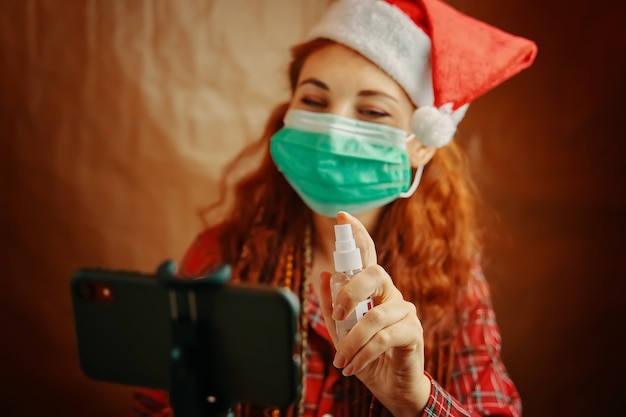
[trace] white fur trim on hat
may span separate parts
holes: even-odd
[[[404,12],[384,1],[378,0],[336,0],[329,8],[323,18],[312,28],[307,37],[308,39],[325,38],[338,42],[358,52],[380,67],[402,87],[417,107],[434,104],[434,98],[431,69],[431,40]]]

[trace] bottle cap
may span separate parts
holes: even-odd
[[[350,224],[334,225],[335,236],[336,240],[335,245],[334,257],[335,269],[338,272],[345,272],[359,270],[363,268],[360,250],[356,247],[356,243],[353,237],[352,229]]]

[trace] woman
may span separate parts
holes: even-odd
[[[304,363],[304,396],[300,405],[289,410],[259,410],[242,404],[237,411],[243,415],[355,416],[521,415],[521,400],[500,359],[500,336],[479,261],[480,247],[476,199],[461,149],[450,140],[470,101],[532,63],[536,52],[534,44],[478,22],[435,0],[412,2],[387,2],[376,0],[338,0],[311,33],[310,40],[293,48],[290,69],[291,99],[273,110],[261,139],[246,150],[227,167],[223,183],[226,197],[211,215],[219,220],[208,225],[184,256],[179,273],[183,276],[198,277],[221,261],[233,265],[233,279],[285,286],[299,294],[303,305],[302,332],[306,355]],[[333,310],[329,287],[333,268],[334,224],[350,224],[363,257],[364,269],[338,293]],[[361,301],[371,296],[375,305],[341,341],[337,339],[334,321],[343,319]],[[137,393],[136,411],[168,413],[165,399],[147,390]],[[227,188],[230,177],[249,165],[250,156],[261,156],[260,166]]]

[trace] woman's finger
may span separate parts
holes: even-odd
[[[409,355],[418,354],[420,350],[421,331],[421,326],[414,315],[407,314],[403,319],[375,333],[373,337],[364,344],[354,356],[350,357],[343,353],[343,349],[340,351],[344,359],[344,375],[349,376],[358,373],[371,363],[378,359],[387,352],[392,349],[398,354]],[[349,337],[356,327],[348,334]]]
[[[422,328],[414,307],[411,303],[403,302],[403,306],[399,306],[398,303],[388,303],[377,307],[378,309],[393,304],[393,308],[381,313],[380,317],[389,316],[382,320],[374,315],[368,317],[374,310],[370,311],[351,331],[346,337],[340,346],[338,351],[343,361],[343,366],[348,369],[348,374],[356,373],[391,349],[404,349],[408,352],[418,348],[422,337]],[[390,324],[381,326],[373,321]]]
[[[335,307],[335,319],[341,320],[350,314],[356,307],[361,302],[365,301],[368,297],[372,297],[376,306],[388,300],[397,299],[402,299],[401,293],[394,285],[391,279],[385,270],[380,265],[373,265],[354,276],[349,282],[347,282],[337,294],[334,301]]]
[[[332,317],[333,310],[332,303],[332,299],[330,287],[330,282],[332,275],[330,272],[322,272],[320,275],[321,284],[320,293],[320,300],[319,298],[320,305],[326,325],[334,346],[337,346],[338,340],[335,323]]]

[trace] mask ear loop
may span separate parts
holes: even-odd
[[[425,166],[421,165],[417,168],[415,176],[411,185],[409,189],[405,192],[399,193],[399,197],[403,198],[407,198],[412,196],[414,194],[418,187],[420,183],[424,167]]]
[[[417,169],[415,176],[409,189],[405,192],[400,193],[398,197],[405,198],[411,197],[414,194],[418,187],[421,180],[422,175],[424,167],[422,164]],[[411,133],[406,139],[406,143],[415,138],[415,134]]]

